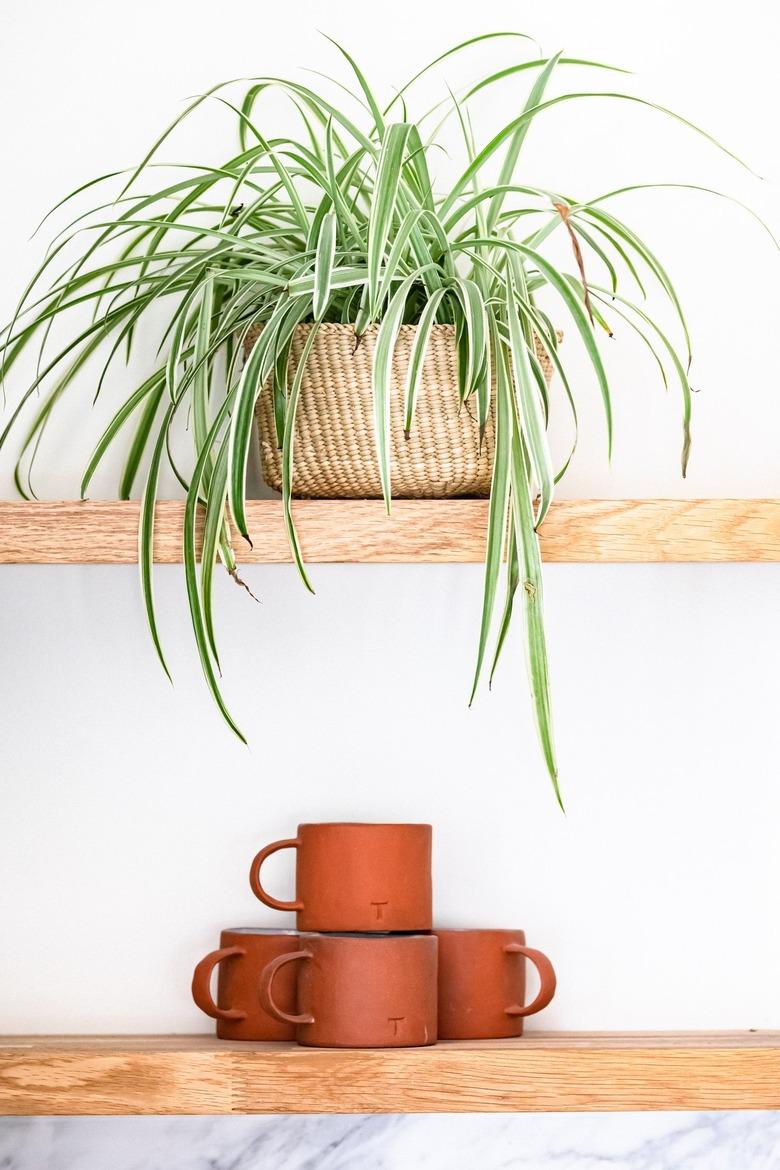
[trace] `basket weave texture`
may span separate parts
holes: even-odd
[[[375,444],[372,387],[372,361],[379,326],[369,326],[356,350],[353,326],[326,322],[320,325],[306,364],[297,407],[293,465],[293,495],[300,498],[378,498],[382,495]],[[435,324],[432,328],[421,373],[410,438],[404,436],[404,394],[408,362],[417,326],[401,325],[393,359],[390,406],[391,480],[394,498],[434,498],[489,495],[495,437],[493,404],[481,448],[474,400],[459,402],[457,356],[454,325]],[[256,409],[263,475],[267,485],[281,491],[281,452],[278,448],[270,385],[261,392]],[[299,325],[292,336],[288,378],[292,379],[311,325]],[[548,383],[552,372],[548,357],[537,349]],[[248,352],[260,330],[252,330],[245,341]]]

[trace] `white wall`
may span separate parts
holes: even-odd
[[[493,694],[465,710],[478,615],[478,567],[314,567],[317,599],[307,597],[286,566],[247,569],[259,606],[231,586],[221,587],[220,619],[227,693],[253,745],[243,750],[220,726],[195,671],[179,568],[160,568],[157,594],[177,687],[171,692],[149,650],[132,568],[2,568],[0,610],[3,812],[0,824],[0,1031],[200,1030],[208,1025],[187,999],[191,967],[225,925],[276,921],[250,896],[245,873],[254,849],[306,819],[431,819],[436,829],[437,905],[443,922],[518,924],[558,962],[561,993],[540,1022],[547,1028],[779,1026],[777,749],[778,567],[549,566],[546,598],[566,819],[556,810],[537,757],[517,638]],[[181,99],[224,77],[335,63],[314,31],[320,26],[347,43],[382,84],[405,76],[450,40],[518,22],[516,4],[395,5],[393,18],[354,2],[268,8],[238,0],[222,10],[197,0],[137,4],[128,13],[82,0],[72,4],[7,5],[2,16],[5,175],[0,194],[0,306],[5,316],[40,250],[26,241],[43,208],[88,176],[136,160]],[[758,228],[734,210],[687,195],[665,194],[624,205],[671,264],[688,308],[696,345],[695,447],[688,482],[677,479],[679,404],[656,387],[650,367],[622,335],[610,349],[617,414],[615,457],[608,469],[594,389],[566,496],[780,495],[776,333],[778,260]],[[526,8],[524,24],[546,47],[631,65],[640,76],[630,85],[703,123],[772,180],[777,178],[775,13],[759,0],[745,0],[738,13],[712,2],[657,3],[642,11],[608,0],[596,10],[566,1]],[[726,187],[778,225],[775,186],[756,183],[661,117],[593,106],[570,125],[558,114],[530,142],[535,179],[589,195],[627,180],[678,179]],[[47,444],[38,484],[41,495],[73,496],[83,458],[100,427],[71,412]],[[177,158],[211,156],[220,124],[207,115],[202,140],[190,135]],[[12,495],[7,457],[0,492]],[[289,880],[281,858],[275,872],[280,888]]]

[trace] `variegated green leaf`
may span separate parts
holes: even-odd
[[[327,309],[330,300],[333,269],[337,238],[337,216],[333,210],[325,214],[317,244],[314,277],[314,292],[312,309],[315,320],[321,320]]]
[[[521,407],[519,414],[521,430],[527,446],[536,483],[540,493],[540,503],[535,522],[536,528],[543,522],[552,501],[554,480],[545,423],[529,356],[529,348],[533,343],[523,331],[516,303],[516,286],[520,286],[521,294],[525,292],[524,277],[521,266],[515,257],[510,257],[506,274],[506,310],[510,342],[510,359],[515,388]]]
[[[440,303],[447,290],[440,289],[426,303],[417,326],[408,364],[404,403],[404,425],[405,437],[410,437],[419,385],[430,333],[435,322]]]
[[[378,310],[381,269],[393,219],[397,212],[397,201],[410,127],[407,123],[395,123],[388,127],[384,137],[378,163],[368,228],[367,255],[369,312],[372,320],[376,317]]]
[[[375,439],[381,486],[387,512],[391,513],[390,434],[390,402],[393,355],[409,292],[415,280],[419,279],[420,271],[415,271],[405,279],[391,299],[377,334],[373,358],[372,375]]]
[[[317,334],[318,328],[316,323],[309,331],[301,353],[287,401],[282,449],[282,493],[285,527],[293,556],[303,583],[310,592],[314,592],[305,569],[299,542],[293,519],[291,506],[292,496],[294,455],[295,423],[300,390],[305,373],[306,364]]]
[[[507,524],[510,495],[510,457],[512,425],[506,384],[508,380],[504,356],[495,319],[491,314],[491,344],[497,371],[496,433],[487,529],[486,553],[481,620],[476,666],[469,703],[473,703],[480,677],[490,635]]]

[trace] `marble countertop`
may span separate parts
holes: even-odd
[[[398,1170],[607,1170],[780,1170],[780,1112],[725,1112],[721,1113],[451,1115],[283,1116],[230,1117],[0,1118],[0,1167],[4,1170]]]

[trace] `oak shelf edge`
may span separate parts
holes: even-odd
[[[532,1033],[518,1041],[446,1043],[419,1049],[356,1050],[310,1049],[287,1045],[223,1043],[210,1036],[0,1037],[0,1113],[80,1115],[297,1113],[371,1113],[780,1109],[780,1032],[728,1033]]]
[[[553,505],[540,530],[543,560],[560,563],[611,563],[780,562],[780,499],[649,499],[597,500],[563,500]],[[396,500],[389,518],[380,500],[298,500],[292,505],[304,556],[310,563],[475,563],[483,561],[488,502],[482,499]],[[64,501],[0,501],[0,564],[123,564],[137,562],[138,501]],[[279,500],[251,500],[247,508],[252,547],[234,533],[236,554],[241,563],[286,563],[291,559]],[[156,509],[154,556],[159,563],[181,563],[183,501],[161,500]]]

